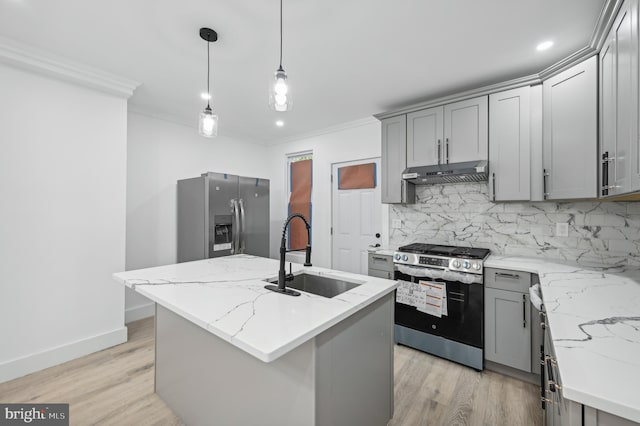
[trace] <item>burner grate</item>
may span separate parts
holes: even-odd
[[[403,252],[430,255],[449,257],[454,257],[474,259],[485,259],[490,253],[489,249],[470,247],[464,247],[441,245],[437,245],[421,243],[413,243],[399,248],[398,251]]]

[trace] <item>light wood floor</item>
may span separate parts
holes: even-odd
[[[153,391],[154,369],[154,321],[150,318],[128,324],[129,339],[127,343],[8,382],[0,384],[0,402],[70,403],[70,425],[182,425],[182,423]],[[389,426],[439,425],[542,425],[542,416],[539,406],[539,393],[535,386],[489,371],[480,372],[401,346],[395,346],[395,415]]]

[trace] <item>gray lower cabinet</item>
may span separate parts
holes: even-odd
[[[381,178],[382,182],[381,189],[381,199],[383,203],[403,203],[402,196],[403,185],[402,174],[406,167],[406,115],[403,115],[382,120]]]
[[[531,304],[529,298],[528,290],[531,283],[530,273],[489,268],[485,268],[485,359],[491,361],[530,373],[533,371],[532,364]]]
[[[519,292],[485,288],[485,319],[487,328],[485,346],[485,358],[492,361],[528,372],[531,372],[531,331],[529,318],[530,314],[530,303],[527,295]]]
[[[543,82],[543,137],[544,197],[550,200],[584,198],[595,198],[598,194],[597,140],[598,122],[597,58],[594,56],[548,79]]]
[[[368,257],[368,275],[380,278],[389,279],[394,279],[394,268],[393,259],[392,255],[388,254],[381,254],[374,252],[369,252]]]

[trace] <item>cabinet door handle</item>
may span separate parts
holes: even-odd
[[[496,199],[496,176],[494,172],[492,175],[492,180],[493,198],[492,196],[494,202]]]
[[[388,259],[384,257],[380,257],[372,256],[372,259],[381,261],[386,262],[388,261]]]
[[[540,346],[539,362],[541,370],[540,375],[540,384],[541,406],[544,411],[546,403],[545,399],[546,393],[545,394],[544,377],[545,359],[544,348],[544,344],[542,343]],[[544,343],[544,334],[543,337],[543,341]]]
[[[523,328],[526,328],[526,296],[524,293],[522,296],[522,304],[523,322]]]
[[[549,174],[547,171],[547,169],[543,169],[543,199],[547,199],[549,194],[547,191],[547,179],[549,175]]]
[[[445,148],[446,162],[448,165],[449,161],[449,138],[446,138]]]
[[[609,191],[608,184],[608,172],[609,164],[608,151],[607,151],[602,154],[602,180],[601,195],[605,196],[608,195],[608,189]]]
[[[552,383],[554,383],[553,376],[551,361],[550,357],[546,355],[545,360],[545,361],[547,372],[547,382],[549,386],[549,390],[554,393],[556,390],[554,386],[551,386]]]
[[[437,141],[437,153],[438,165],[442,164],[441,163],[441,149],[442,151],[441,145],[441,141],[439,138]]]
[[[518,274],[506,273],[499,272],[495,272],[495,276],[497,277],[513,279],[520,279],[520,277]]]

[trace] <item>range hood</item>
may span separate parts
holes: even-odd
[[[488,163],[485,159],[480,161],[475,161],[445,164],[407,168],[402,175],[402,179],[416,185],[424,185],[446,183],[475,182],[488,181]]]

